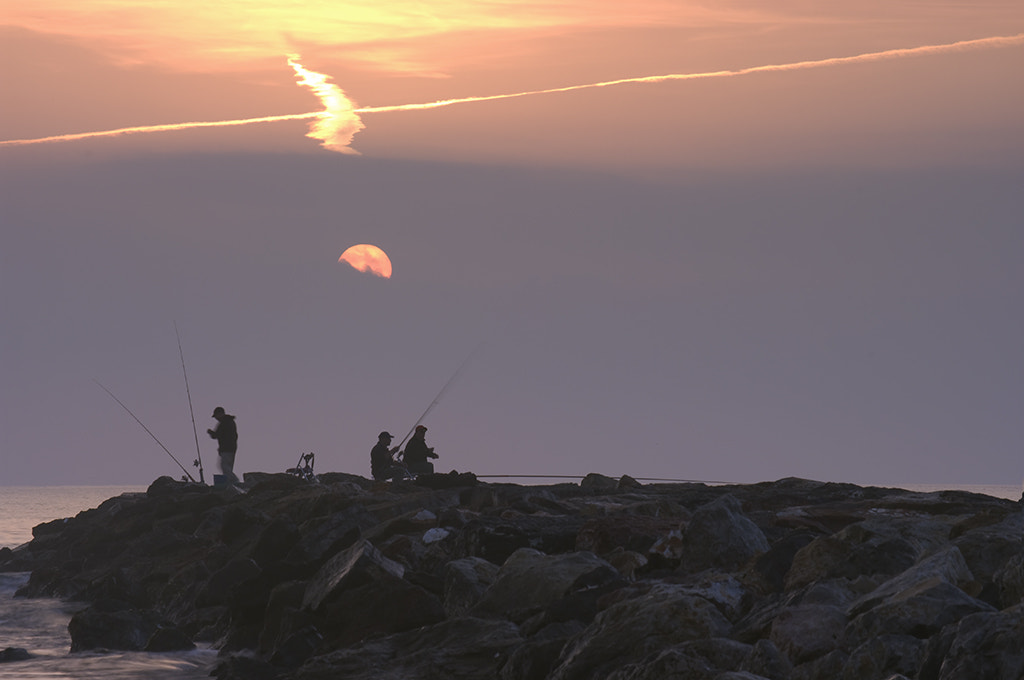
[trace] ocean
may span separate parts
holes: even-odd
[[[51,599],[14,598],[15,591],[28,580],[29,573],[0,573],[0,650],[10,647],[24,649],[34,656],[30,660],[0,663],[0,676],[6,680],[38,679],[129,680],[206,680],[217,659],[216,650],[202,648],[189,652],[161,653],[124,652],[69,654],[71,640],[66,627],[74,612],[82,608],[82,604]],[[32,539],[32,527],[52,520],[72,517],[81,511],[96,507],[105,500],[123,493],[145,491],[147,487],[121,486],[53,486],[49,487],[0,487],[0,547],[14,548]]]
[[[5,663],[0,668],[0,677],[11,680],[49,678],[66,678],[106,680],[195,680],[207,678],[217,659],[216,650],[201,648],[194,651],[158,654],[129,652],[69,654],[70,638],[66,625],[80,604],[50,599],[32,599],[14,598],[14,592],[28,580],[28,573],[0,573],[0,650],[9,647],[25,648],[34,658],[26,661]],[[48,487],[0,487],[0,546],[14,548],[32,539],[32,527],[45,522],[71,517],[84,510],[96,507],[105,500],[123,493],[146,491],[144,486],[52,486]],[[1021,499],[1021,485],[990,485],[884,484],[915,491],[957,489],[1015,500]]]

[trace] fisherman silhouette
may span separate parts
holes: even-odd
[[[406,468],[393,459],[393,455],[399,447],[390,447],[393,437],[388,431],[384,431],[379,434],[377,444],[371,449],[371,472],[374,480],[381,481],[401,479],[410,476]]]
[[[411,474],[416,475],[434,474],[434,466],[427,458],[437,459],[439,456],[435,453],[433,448],[426,445],[425,440],[426,427],[422,425],[417,425],[413,434],[406,446],[403,455],[403,460]]]
[[[226,413],[223,407],[218,406],[214,410],[212,415],[218,422],[216,428],[206,430],[210,437],[217,440],[220,465],[225,481],[229,484],[235,484],[239,481],[233,470],[237,446],[238,434],[234,416]]]

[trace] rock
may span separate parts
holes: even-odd
[[[607,676],[607,680],[661,680],[665,678],[685,678],[695,680],[710,680],[720,677],[725,669],[737,668],[750,651],[749,646],[728,639],[718,638],[711,638],[679,644],[651,654],[639,662],[628,664],[612,672]],[[753,677],[751,673],[744,674]]]
[[[682,556],[684,567],[692,572],[710,568],[717,568],[735,572],[755,557],[768,551],[770,546],[762,531],[748,518],[743,515],[740,501],[728,494],[700,508],[694,513],[683,535],[682,546]]]
[[[973,576],[958,548],[950,547],[935,554],[910,567],[898,575],[886,581],[870,593],[858,599],[850,608],[850,617],[856,617],[884,601],[921,584],[936,579],[955,586],[971,581]]]
[[[468,557],[448,562],[444,568],[444,606],[447,616],[452,618],[466,615],[478,602],[497,577],[499,567],[486,560],[476,557]]]
[[[955,538],[951,543],[962,553],[966,563],[976,578],[982,581],[990,581],[1007,563],[1010,559],[1024,550],[1024,513],[1017,512],[1005,517],[1002,521],[982,527],[972,529]]]
[[[580,578],[603,568],[613,572],[613,567],[590,552],[579,552],[550,556],[529,548],[524,548],[517,551],[502,565],[493,582],[472,610],[474,616],[505,616],[519,622],[544,607],[563,598]]]
[[[325,564],[310,581],[307,587],[303,601],[303,607],[315,610],[320,608],[324,602],[346,587],[354,587],[370,581],[388,576],[401,579],[404,574],[404,567],[385,557],[369,542],[361,539],[347,549],[339,553]]]
[[[0,663],[22,661],[33,658],[31,654],[26,650],[22,648],[8,647],[0,651]]]
[[[753,646],[750,652],[740,665],[740,671],[752,673],[756,676],[766,678],[770,680],[788,680],[791,676],[793,667],[788,658],[768,639],[760,639]]]
[[[596,517],[587,520],[578,532],[575,543],[575,550],[589,551],[599,555],[604,555],[616,549],[633,551],[643,555],[662,537],[679,528],[680,522],[678,518],[672,517],[663,518],[631,515]]]
[[[1024,553],[1018,553],[1009,559],[1004,565],[993,577],[994,584],[998,591],[1000,608],[1008,608],[1024,602]]]
[[[506,661],[508,653],[523,641],[515,625],[507,621],[459,618],[414,630],[373,640],[311,659],[291,675],[292,680],[400,680],[468,680],[497,677],[499,670]]]
[[[840,680],[862,680],[868,678],[890,678],[894,675],[916,675],[924,657],[926,642],[914,636],[884,634],[868,640],[852,651],[844,666]]]
[[[775,617],[771,626],[770,639],[788,658],[794,666],[813,660],[837,649],[848,621],[844,611],[836,606],[807,604],[784,608]]]
[[[70,652],[77,652],[99,649],[138,651],[146,649],[151,639],[155,639],[155,646],[174,645],[173,649],[191,649],[191,641],[155,611],[134,609],[126,603],[107,600],[73,614],[68,626],[72,642]]]
[[[330,599],[322,603],[314,621],[324,638],[324,644],[328,649],[348,646],[373,637],[401,632],[438,623],[445,618],[444,607],[439,599],[421,588],[401,578],[385,572],[366,582],[336,590]],[[352,612],[359,612],[358,616],[353,616]]]
[[[688,594],[682,587],[665,584],[659,584],[652,587],[646,594],[614,604],[602,611],[582,633],[567,643],[550,680],[581,680],[631,661],[635,662],[660,649],[680,643],[703,638],[727,636],[732,626],[713,605],[702,598]]]
[[[156,631],[150,637],[143,648],[143,651],[150,652],[188,651],[196,648],[196,646],[190,638],[182,631],[176,627],[158,627]]]
[[[844,634],[844,644],[850,649],[882,634],[912,635],[918,638],[926,638],[937,633],[946,625],[978,612],[994,611],[993,607],[968,595],[939,577],[932,577],[902,591],[853,619]]]
[[[580,482],[580,488],[598,491],[610,491],[615,490],[618,486],[618,480],[596,473],[588,473]]]
[[[483,483],[457,474],[423,477],[430,483],[378,483],[353,475],[322,473],[318,484],[278,475],[250,475],[245,489],[216,489],[164,478],[141,494],[122,494],[76,516],[35,527],[33,541],[3,555],[4,566],[33,572],[19,594],[83,598],[92,605],[69,624],[76,648],[170,649],[201,640],[218,648],[224,661],[214,673],[226,678],[413,680],[499,678],[503,680],[645,680],[653,678],[807,680],[1018,678],[1023,670],[1019,641],[1024,637],[1024,516],[1015,502],[960,492],[927,493],[790,479],[746,485],[648,484],[593,475],[580,484],[533,486]]]
[[[816,539],[797,552],[785,580],[785,590],[790,591],[820,580],[839,577],[854,579],[860,576],[881,576],[887,578],[909,569],[923,556],[944,547],[950,528],[948,523],[926,518],[913,519],[902,517],[885,518],[876,516],[845,528],[834,534]]]
[[[1024,636],[1024,604],[1003,611],[972,614],[949,626],[948,649],[929,649],[930,654],[938,652],[939,659],[929,660],[919,676],[920,680],[1018,680],[1024,676],[1024,647],[1020,644]]]
[[[218,664],[210,674],[220,680],[276,680],[279,676],[278,669],[266,662],[246,655],[237,654],[230,656]]]

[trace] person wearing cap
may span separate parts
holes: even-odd
[[[216,428],[206,430],[210,437],[218,441],[218,452],[221,469],[227,483],[234,484],[239,481],[233,470],[237,446],[238,434],[234,416],[226,413],[223,407],[218,406],[214,410],[212,415],[218,422]]]
[[[399,447],[390,447],[393,437],[388,431],[384,431],[379,434],[377,444],[371,449],[371,471],[373,479],[379,481],[385,481],[391,479],[397,480],[408,476],[406,469],[393,459],[393,455]]]
[[[425,439],[426,427],[422,425],[417,425],[412,436],[408,442],[403,454],[403,459],[410,473],[416,475],[433,474],[434,466],[427,458],[437,459],[439,456],[434,452],[434,448],[426,446]]]

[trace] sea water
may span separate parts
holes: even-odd
[[[12,680],[35,678],[65,678],[107,680],[197,680],[207,677],[216,662],[216,651],[204,648],[189,652],[160,653],[126,652],[69,654],[70,642],[67,625],[71,615],[85,605],[46,598],[32,599],[14,598],[15,591],[28,580],[28,573],[0,573],[0,650],[9,647],[24,648],[34,657],[30,660],[0,664],[0,677]],[[146,487],[118,486],[53,486],[49,487],[0,487],[0,547],[16,547],[31,540],[33,526],[54,520],[72,517],[81,511],[96,507],[105,500],[123,493],[144,491]],[[884,484],[914,491],[926,492],[947,489],[956,489],[1014,500],[1021,499],[1021,485],[996,485]]]
[[[14,598],[14,592],[28,581],[29,573],[0,573],[0,651],[9,647],[26,649],[33,657],[29,660],[0,663],[0,678],[7,680],[62,678],[106,680],[206,680],[217,659],[217,651],[201,647],[191,652],[149,653],[141,652],[69,653],[71,641],[67,626],[71,616],[86,605],[49,598]],[[14,548],[31,540],[33,526],[54,520],[72,517],[84,510],[96,507],[105,500],[123,493],[145,491],[145,487],[119,486],[54,486],[50,487],[0,487],[0,547]]]

